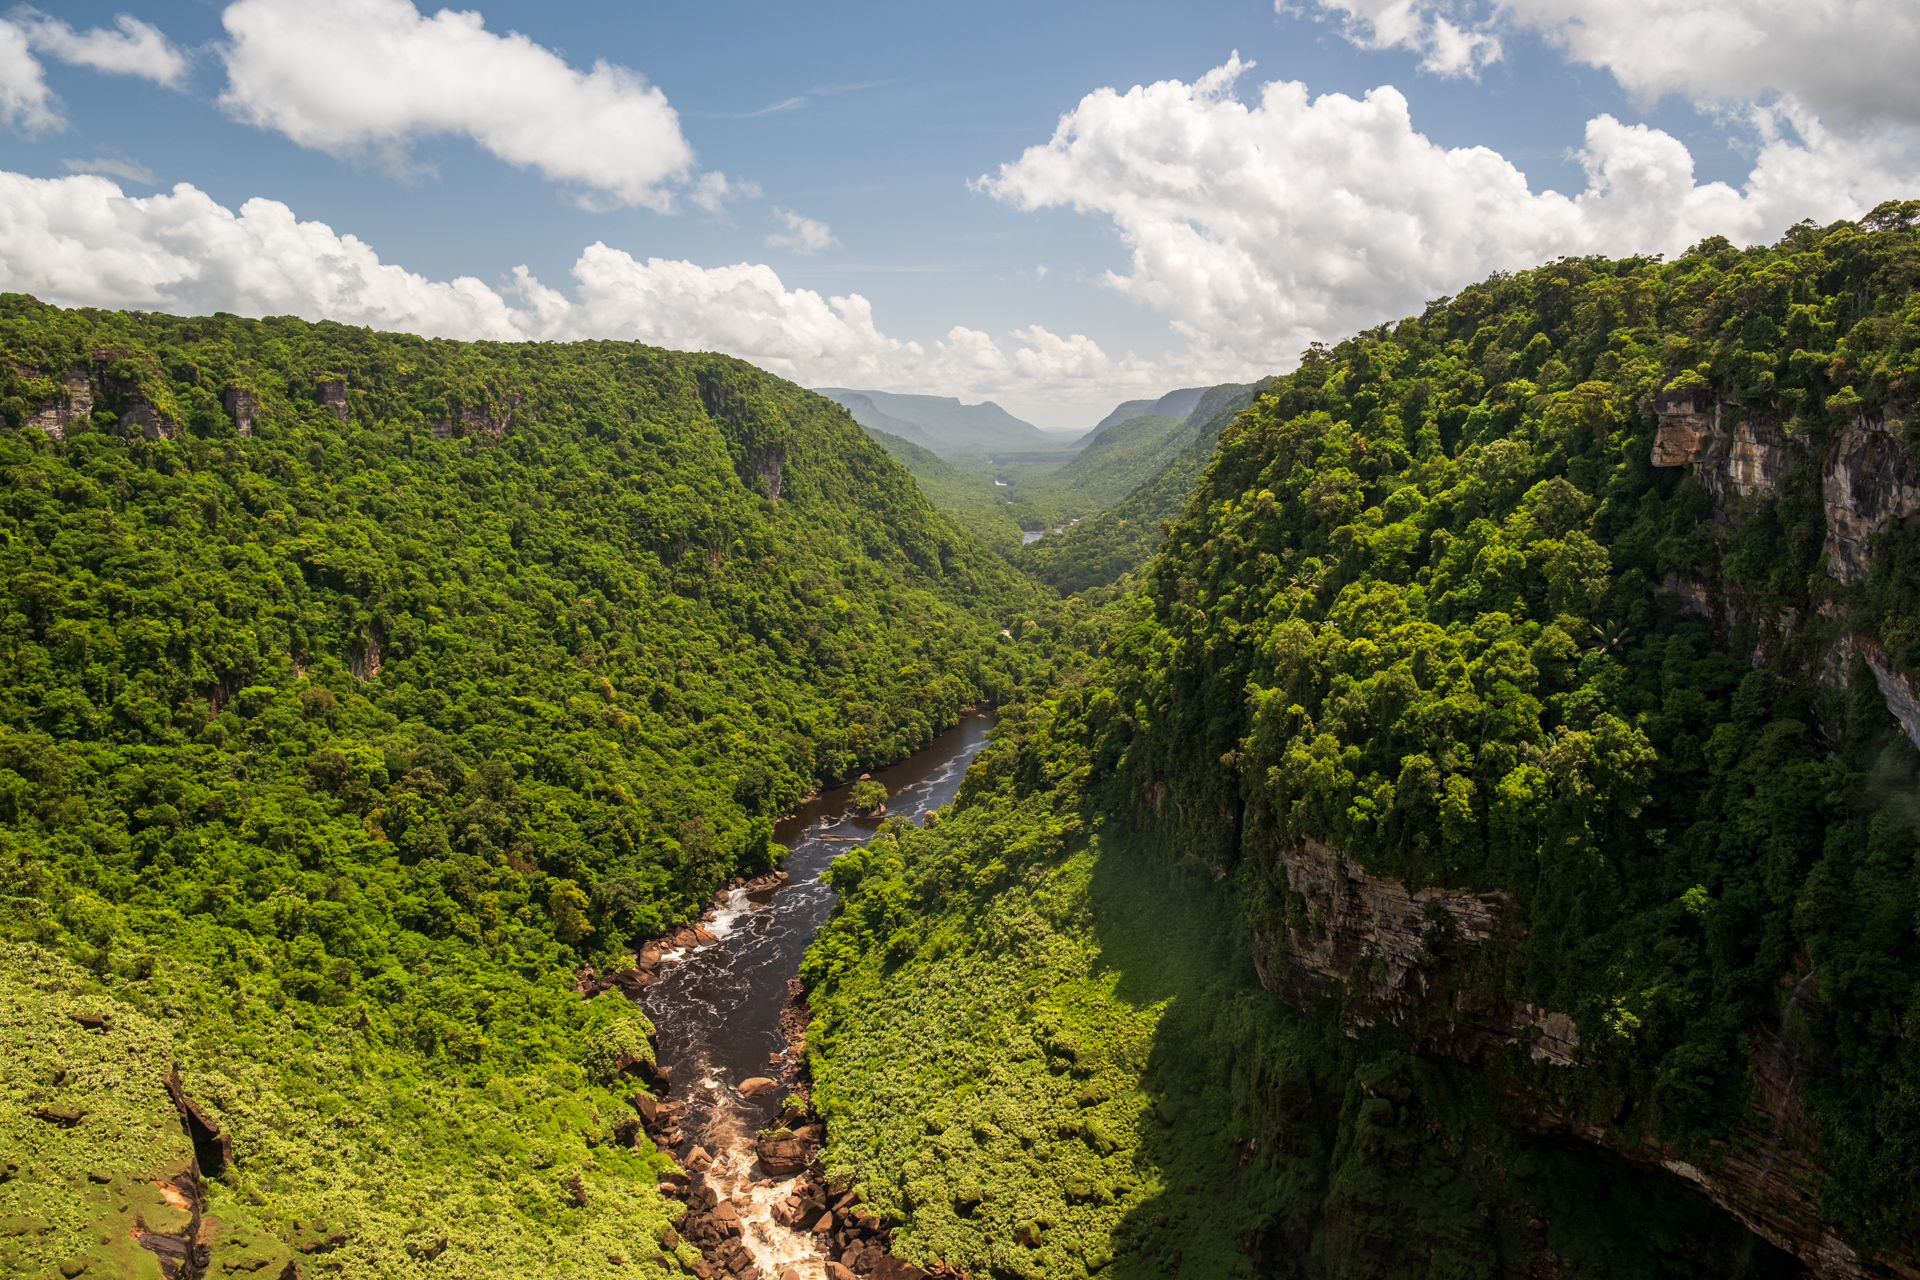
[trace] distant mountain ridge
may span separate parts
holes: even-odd
[[[1066,594],[1112,583],[1148,560],[1159,545],[1161,521],[1175,517],[1210,461],[1220,434],[1272,381],[1264,379],[1251,384],[1224,384],[1205,390],[1184,422],[1155,443],[1154,457],[1168,460],[1114,504],[1087,521],[1021,548],[1015,562],[1022,569]],[[1080,459],[1092,460],[1109,447],[1103,444],[1084,451]],[[1119,444],[1132,419],[1113,438]]]
[[[846,407],[860,425],[899,436],[943,456],[970,455],[997,452],[1037,452],[1061,449],[1061,441],[1030,423],[1017,418],[992,401],[969,406],[955,398],[824,387],[815,392]]]
[[[1190,416],[1209,389],[1204,386],[1172,390],[1156,400],[1146,399],[1123,402],[1071,446],[1076,449],[1084,448],[1110,427],[1138,417],[1168,417],[1184,419]]]

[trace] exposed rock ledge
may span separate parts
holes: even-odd
[[[1384,1020],[1414,1031],[1420,1053],[1472,1062],[1506,1045],[1525,1045],[1533,1060],[1571,1069],[1582,1065],[1582,1042],[1571,1016],[1481,990],[1453,990],[1448,980],[1449,959],[1519,925],[1508,895],[1435,888],[1409,890],[1402,880],[1370,874],[1324,842],[1310,839],[1279,857],[1291,895],[1281,935],[1255,934],[1252,949],[1262,984],[1291,1005],[1345,995],[1343,1014],[1349,1033]],[[1785,1039],[1754,1028],[1748,1038],[1758,1086],[1749,1113],[1709,1159],[1690,1160],[1678,1149],[1571,1111],[1550,1087],[1508,1081],[1506,1099],[1514,1117],[1534,1134],[1575,1137],[1606,1148],[1635,1165],[1686,1182],[1767,1241],[1798,1256],[1819,1280],[1920,1280],[1913,1262],[1884,1255],[1865,1259],[1822,1220],[1816,1189],[1819,1177],[1816,1139],[1807,1127],[1798,1095],[1799,1068]],[[1816,985],[1804,975],[1794,997],[1810,1016],[1818,1016],[1817,1001],[1802,999],[1801,991]]]
[[[1870,567],[1870,538],[1889,522],[1920,517],[1920,471],[1897,433],[1901,423],[1892,417],[1855,414],[1830,442],[1821,461],[1821,486],[1827,526],[1825,550],[1829,573],[1843,585],[1864,582]],[[1702,484],[1718,497],[1775,497],[1785,473],[1808,459],[1804,444],[1767,416],[1731,405],[1708,391],[1662,392],[1653,402],[1658,425],[1651,461],[1657,467],[1692,465]]]
[[[1509,895],[1434,888],[1409,890],[1401,880],[1369,874],[1332,847],[1310,837],[1297,849],[1280,856],[1291,897],[1281,950],[1269,936],[1254,936],[1255,961],[1264,986],[1292,1004],[1300,1004],[1327,993],[1323,979],[1349,986],[1346,1019],[1349,1032],[1427,1005],[1437,993],[1437,948],[1480,943],[1493,936]],[[1552,1017],[1556,1044],[1575,1034],[1565,1015],[1536,1012],[1518,1015],[1507,1041],[1517,1040]],[[1556,1048],[1535,1056],[1566,1057]],[[1355,990],[1355,973],[1360,973],[1364,990]]]

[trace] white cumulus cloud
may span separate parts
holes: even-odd
[[[157,28],[128,15],[119,15],[112,30],[94,28],[80,33],[64,22],[23,6],[0,21],[0,125],[30,134],[59,130],[66,126],[36,53],[49,54],[59,60],[109,73],[130,75],[177,87],[187,70],[186,59]]]
[[[1884,121],[1920,125],[1920,7],[1907,0],[1501,0],[1499,20],[1545,33],[1577,61],[1608,70],[1630,91],[1649,100],[1672,92],[1702,102],[1741,102],[1778,92],[1833,122]]]
[[[291,314],[438,336],[508,338],[521,336],[512,311],[494,291],[472,277],[437,283],[381,261],[367,244],[315,222],[299,222],[285,204],[263,199],[248,200],[236,214],[187,183],[150,198],[127,198],[115,183],[97,176],[38,179],[0,171],[0,287],[68,305],[139,308],[191,314],[224,310],[247,315]]]
[[[1836,124],[1920,124],[1920,9],[1911,0],[1313,0],[1320,11],[1337,18],[1346,36],[1363,48],[1405,48],[1422,54],[1424,68],[1444,74],[1463,74],[1502,56],[1502,32],[1540,34],[1577,62],[1609,71],[1627,91],[1648,102],[1672,93],[1704,105],[1742,104],[1781,95]]]
[[[1505,52],[1497,34],[1465,17],[1451,0],[1317,0],[1321,9],[1340,17],[1344,35],[1359,47],[1376,50],[1398,48],[1422,54],[1422,69],[1445,76],[1473,75],[1484,64],[1499,60]],[[1287,0],[1276,0],[1276,11],[1291,12]]]
[[[129,197],[109,179],[90,175],[45,180],[0,171],[0,289],[27,292],[57,304],[136,308],[181,313],[287,314],[449,338],[498,340],[607,338],[736,355],[808,385],[844,385],[971,396],[1015,395],[1042,409],[1062,402],[1098,414],[1119,390],[1155,388],[1174,372],[1129,357],[1113,360],[1085,335],[1058,336],[1037,325],[996,338],[961,326],[925,346],[881,332],[867,298],[788,288],[769,265],[744,263],[709,268],[682,260],[642,259],[599,242],[583,250],[572,269],[573,298],[519,268],[499,288],[469,276],[441,282],[384,262],[367,243],[317,222],[299,220],[284,203],[258,198],[228,210],[188,183],[151,197]]]
[[[802,255],[811,255],[841,245],[826,223],[805,217],[792,210],[775,207],[772,211],[775,218],[784,224],[786,231],[769,234],[764,241],[768,247],[785,248]]]
[[[14,11],[11,22],[24,31],[33,48],[65,62],[113,74],[131,75],[175,87],[187,72],[186,58],[157,27],[126,14],[116,17],[114,30],[95,28],[82,32],[61,21],[29,8]]]
[[[1216,353],[1237,351],[1249,370],[1288,362],[1305,342],[1400,316],[1495,270],[1527,267],[1566,253],[1675,252],[1712,233],[1747,243],[1773,238],[1797,220],[1852,216],[1891,196],[1920,191],[1899,140],[1833,136],[1814,118],[1785,106],[1758,114],[1764,142],[1744,186],[1695,182],[1691,155],[1680,141],[1661,131],[1600,116],[1589,122],[1581,153],[1588,185],[1575,195],[1530,191],[1525,174],[1490,148],[1442,148],[1415,130],[1405,96],[1388,86],[1357,99],[1337,93],[1312,99],[1300,82],[1268,82],[1251,105],[1234,97],[1234,84],[1248,67],[1236,57],[1199,80],[1093,92],[1062,118],[1052,139],[977,181],[980,188],[1024,210],[1063,205],[1111,219],[1131,253],[1131,271],[1106,278],[1118,292],[1169,314],[1177,329]]]
[[[237,0],[222,15],[230,40],[225,55],[229,82],[221,102],[238,118],[336,156],[372,155],[401,168],[413,141],[437,135],[464,135],[501,159],[581,188],[586,205],[615,203],[670,210],[677,186],[693,179],[695,156],[665,95],[632,70],[601,60],[583,72],[521,33],[491,34],[479,13],[445,9],[426,17],[408,0]],[[695,187],[696,201],[712,208],[728,191],[724,180]]]
[[[40,62],[34,57],[25,31],[11,23],[0,21],[0,124],[32,134],[59,128],[65,124],[56,108]]]

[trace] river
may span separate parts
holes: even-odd
[[[753,1077],[781,1078],[779,1055],[787,1046],[780,1019],[805,949],[832,909],[833,891],[819,878],[835,858],[872,834],[883,818],[855,816],[848,811],[848,788],[840,787],[817,796],[776,827],[776,838],[791,850],[782,867],[791,875],[786,884],[764,891],[734,890],[706,926],[717,942],[670,955],[644,997],[644,1008],[656,1026],[663,1064],[672,1068],[671,1099],[686,1104],[684,1131],[715,1158],[708,1180],[739,1207],[748,1227],[745,1242],[769,1280],[791,1266],[806,1280],[824,1276],[824,1262],[808,1237],[772,1223],[769,1209],[792,1181],[756,1178],[754,1136],[776,1116],[787,1090],[784,1086],[750,1099],[739,1096],[736,1086]],[[885,816],[917,818],[952,801],[969,763],[985,742],[994,717],[987,711],[968,711],[958,724],[908,759],[873,776],[889,789]]]

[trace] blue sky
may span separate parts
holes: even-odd
[[[1906,7],[1860,0],[1887,68],[1859,64],[1857,28],[1806,26],[1771,0],[1509,0],[1495,5],[1397,0],[1092,5],[484,4],[459,32],[403,0],[134,3],[13,11],[23,53],[0,61],[0,88],[27,102],[35,66],[46,90],[0,137],[0,170],[27,180],[0,184],[0,283],[64,303],[295,313],[464,336],[614,336],[733,351],[797,380],[994,398],[1047,427],[1082,428],[1120,398],[1285,368],[1304,342],[1402,314],[1481,275],[1565,252],[1673,251],[1708,232],[1767,239],[1801,216],[1828,220],[1913,191],[1915,102],[1897,82],[1916,48]],[[258,197],[366,246],[345,269],[313,234],[259,230],[242,206]],[[596,101],[626,111],[640,142],[608,143],[583,112]],[[399,41],[411,71],[354,82]],[[519,265],[556,293],[541,314],[512,276]],[[1263,105],[1263,85],[1302,81],[1298,102]],[[569,88],[602,60],[646,80],[612,78]],[[409,274],[367,284],[367,251]],[[445,75],[445,91],[410,95],[395,81]],[[190,205],[149,199],[181,182],[201,193]],[[728,191],[699,208],[702,175],[719,173]],[[455,278],[472,277],[492,299],[446,293]],[[1069,140],[1024,161],[1073,113]],[[581,277],[582,250],[598,242],[612,253]],[[523,111],[532,136],[501,142]]]

